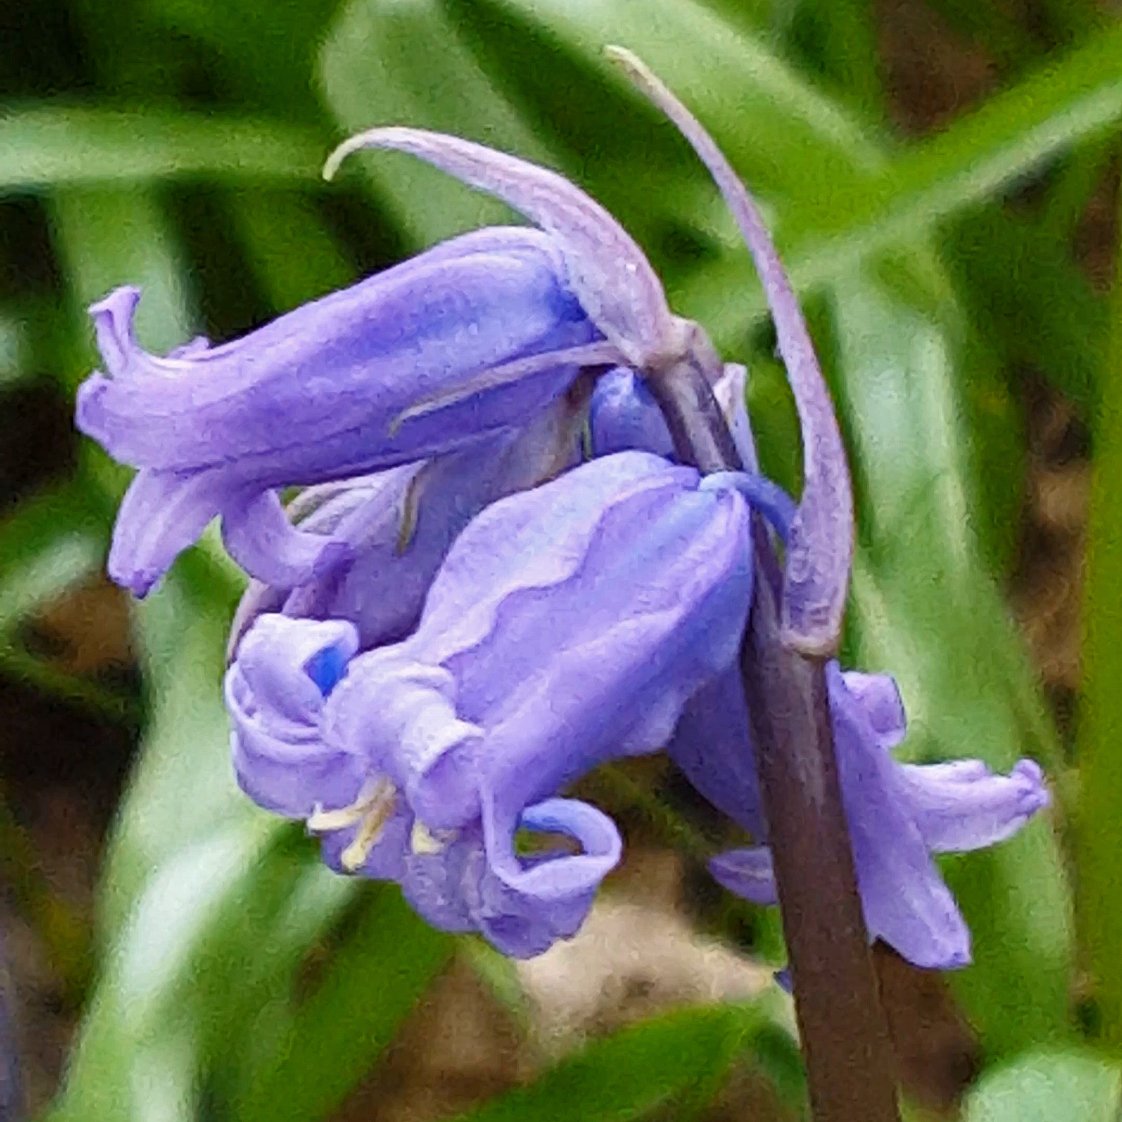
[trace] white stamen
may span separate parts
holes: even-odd
[[[364,864],[380,838],[385,826],[392,814],[396,803],[396,789],[387,779],[380,779],[370,797],[367,808],[354,838],[342,853],[340,859],[343,869],[350,873],[357,871]]]
[[[356,836],[343,852],[341,862],[346,871],[354,872],[364,863],[380,836],[393,811],[396,800],[396,788],[383,776],[366,783],[357,800],[349,806],[325,811],[319,804],[305,822],[312,832],[322,833],[359,826]]]

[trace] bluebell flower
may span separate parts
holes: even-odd
[[[353,476],[447,452],[522,421],[564,391],[581,370],[624,366],[649,379],[670,378],[686,366],[717,382],[723,367],[701,326],[671,313],[660,283],[639,247],[603,207],[555,172],[455,137],[394,126],[372,130],[343,143],[326,163],[328,177],[350,153],[369,146],[406,151],[507,202],[541,227],[541,232],[497,228],[463,236],[351,288],[311,303],[234,342],[212,348],[201,339],[162,359],[144,352],[133,338],[131,323],[139,292],[122,288],[91,308],[105,368],[81,386],[76,423],[119,460],[140,469],[120,509],[108,566],[111,577],[143,596],[214,517],[221,515],[227,549],[251,575],[273,584],[305,582],[338,560],[343,544],[302,534],[285,520],[276,489]],[[674,102],[666,109],[712,170],[765,277],[803,428],[806,485],[792,530],[783,607],[791,640],[802,649],[822,651],[837,643],[852,539],[852,504],[837,425],[795,301],[752,202],[701,127]]]
[[[148,354],[135,343],[131,326],[138,290],[121,288],[92,309],[106,371],[88,378],[79,391],[77,424],[119,460],[140,468],[119,513],[108,569],[115,580],[142,596],[215,515],[222,515],[227,549],[251,574],[276,585],[309,579],[339,556],[338,544],[295,532],[284,519],[276,488],[345,478],[463,448],[483,437],[523,423],[566,391],[601,337],[566,284],[562,261],[549,238],[533,230],[503,229],[468,234],[350,288],[303,306],[239,340],[216,347],[199,345],[164,359]],[[432,414],[400,419],[410,407],[504,367],[524,373],[486,393],[474,394]]]
[[[928,765],[900,764],[891,754],[905,737],[906,721],[902,700],[891,676],[842,671],[836,661],[827,664],[827,683],[842,796],[853,847],[858,886],[870,939],[881,939],[917,966],[950,969],[970,962],[970,932],[930,855],[984,848],[1009,838],[1050,801],[1038,764],[1021,759],[1007,776],[992,773],[982,761],[967,759]],[[668,755],[703,797],[762,844],[718,855],[709,864],[714,877],[726,888],[758,904],[778,903],[747,703],[740,668],[734,665],[713,678],[686,702],[667,747]],[[670,439],[660,412],[643,385],[624,371],[600,382],[592,401],[593,446],[608,449],[663,450]],[[720,390],[736,395],[726,408],[744,460],[753,464],[743,400],[743,382],[735,370]],[[784,534],[790,533],[790,520],[774,521]]]
[[[399,881],[417,911],[445,929],[479,931],[512,956],[537,953],[576,930],[600,881],[619,859],[620,841],[613,823],[592,807],[557,795],[565,786],[608,759],[656,751],[668,740],[689,697],[735,661],[750,601],[749,498],[756,499],[752,476],[707,476],[636,451],[590,461],[552,482],[494,503],[468,524],[445,558],[428,594],[418,626],[406,639],[361,653],[354,624],[260,615],[245,634],[226,679],[239,781],[252,797],[270,810],[305,820],[323,839],[327,860],[343,871]],[[519,838],[537,833],[565,836],[576,850],[519,850]]]
[[[1029,759],[1020,760],[1007,776],[992,773],[982,761],[970,759],[927,765],[902,764],[891,755],[905,735],[905,714],[894,681],[888,676],[843,671],[833,662],[827,672],[836,757],[866,925],[870,939],[881,939],[918,967],[948,969],[971,962],[970,936],[965,922],[930,855],[986,848],[1010,837],[1050,801],[1039,766]],[[692,777],[706,788],[705,793],[742,824],[766,840],[766,827],[750,803],[759,796],[752,782],[742,782],[733,795],[734,771],[752,751],[746,727],[713,719],[704,729],[706,755],[728,761],[714,772],[695,766],[700,745],[694,745]],[[716,879],[729,890],[760,904],[778,903],[769,848],[761,845],[720,854],[709,865]],[[717,778],[727,784],[714,790]]]
[[[78,425],[138,472],[119,513],[109,564],[112,577],[142,596],[216,515],[230,554],[254,577],[234,625],[225,689],[238,782],[266,810],[307,823],[337,871],[399,882],[418,912],[446,931],[478,931],[508,955],[533,955],[575,932],[622,847],[616,825],[598,809],[564,796],[566,786],[606,761],[665,748],[702,794],[751,833],[757,844],[713,859],[713,874],[730,889],[759,902],[774,902],[775,884],[738,654],[758,569],[781,590],[782,642],[807,655],[830,656],[838,643],[853,546],[853,498],[838,426],[798,305],[753,201],[694,117],[629,56],[618,56],[697,150],[724,194],[762,276],[802,426],[805,487],[796,503],[758,473],[744,401],[744,368],[722,365],[701,328],[673,314],[644,254],[602,207],[556,173],[454,137],[405,128],[378,128],[344,143],[327,162],[326,175],[360,147],[403,150],[507,201],[541,229],[496,228],[466,235],[219,347],[200,339],[162,358],[143,352],[131,334],[138,291],[121,288],[91,309],[104,366],[80,388]],[[826,668],[841,784],[868,929],[921,966],[958,966],[969,957],[968,934],[930,854],[991,844],[1015,831],[1048,800],[1038,768],[1026,760],[1001,777],[974,761],[915,768],[891,757],[904,732],[904,715],[891,678],[843,673],[833,661]],[[706,476],[675,461],[674,443],[654,400],[683,369],[703,377],[723,405],[744,470]],[[783,573],[753,515],[762,513],[783,539]],[[308,486],[286,514],[278,489]],[[579,431],[587,418],[590,462],[581,464]]]

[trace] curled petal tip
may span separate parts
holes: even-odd
[[[563,260],[571,288],[594,324],[632,366],[655,368],[682,354],[690,342],[682,322],[671,314],[659,280],[637,243],[601,205],[554,170],[461,138],[421,129],[394,126],[375,128],[353,136],[338,146],[325,163],[324,174],[328,179],[348,155],[365,147],[405,151],[473,187],[500,199],[551,235]]]
[[[639,84],[650,71],[638,56],[627,48],[614,44],[608,44],[603,49],[604,56],[611,62],[625,72],[634,83]]]
[[[359,133],[342,142],[329,154],[324,163],[321,174],[324,181],[331,182],[335,177],[342,163],[349,155],[365,146],[365,138],[368,133]]]
[[[800,513],[787,554],[787,580],[784,592],[784,628],[789,646],[801,652],[818,656],[831,654],[837,647],[851,559],[853,534],[853,505],[848,469],[838,424],[802,313],[759,209],[720,149],[694,116],[638,57],[620,47],[609,47],[605,53],[680,131],[712,176],[736,222],[760,276],[776,328],[778,343],[801,421],[805,485],[800,501]]]
[[[1039,811],[1048,808],[1051,803],[1051,794],[1045,782],[1043,771],[1035,761],[1026,758],[1018,761],[1011,773],[1020,783],[1021,793],[1021,812],[1026,819]]]
[[[130,353],[136,347],[132,335],[132,322],[141,295],[139,287],[131,285],[120,286],[87,309],[93,321],[97,343],[109,375],[114,377],[124,374]]]

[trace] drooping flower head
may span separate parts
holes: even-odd
[[[618,860],[620,843],[614,825],[593,807],[557,796],[564,786],[611,758],[655,751],[667,741],[688,698],[736,658],[750,597],[749,496],[756,497],[752,476],[706,476],[648,454],[630,451],[592,461],[541,487],[500,500],[474,519],[454,543],[430,588],[419,624],[408,638],[361,653],[354,624],[263,615],[245,633],[227,678],[237,770],[242,787],[267,809],[305,820],[322,838],[330,861],[341,870],[399,881],[417,909],[442,928],[480,931],[510,955],[533,954],[576,930],[600,881]],[[519,851],[519,830],[565,836],[576,851]]]
[[[754,203],[694,117],[631,55],[615,56],[693,144],[729,203],[763,279],[802,424],[805,486],[797,504],[756,472],[740,367],[722,365],[700,327],[673,314],[644,255],[608,212],[556,173],[464,140],[409,128],[378,128],[348,141],[328,160],[327,175],[359,147],[401,149],[506,200],[541,229],[498,228],[465,235],[217,348],[201,340],[160,359],[141,350],[130,332],[137,291],[122,288],[91,309],[105,367],[80,389],[78,423],[119,459],[140,469],[119,514],[109,566],[112,576],[142,596],[217,514],[230,552],[255,579],[236,619],[225,686],[238,782],[266,810],[306,822],[336,870],[399,882],[413,905],[437,927],[480,932],[505,953],[529,956],[574,933],[621,848],[614,822],[563,790],[604,761],[665,747],[702,794],[752,833],[758,845],[713,859],[714,875],[742,896],[773,902],[769,823],[760,796],[748,705],[736,663],[757,569],[782,595],[782,643],[819,658],[837,647],[854,537],[850,484],[838,428],[800,311]],[[970,954],[964,924],[928,855],[1000,841],[1047,801],[1038,768],[1025,760],[1006,778],[973,761],[922,768],[896,764],[889,752],[903,735],[903,712],[889,678],[845,673],[829,663],[827,684],[842,790],[868,928],[920,965],[959,966]],[[702,476],[685,463],[655,402],[667,382],[686,373],[719,398],[734,433],[728,456],[748,469]],[[763,515],[784,541],[783,576],[755,515]],[[277,490],[312,484],[287,515]],[[577,433],[587,419],[587,463]]]
[[[763,281],[803,430],[805,487],[790,535],[782,603],[785,639],[805,654],[832,654],[839,642],[853,546],[853,504],[847,465],[838,425],[801,312],[758,208],[714,142],[684,105],[630,52],[609,47],[608,54],[678,127],[712,174],[741,231]],[[669,313],[660,285],[636,244],[600,206],[555,173],[462,139],[415,129],[394,127],[369,130],[344,142],[329,159],[324,174],[331,176],[346,156],[368,146],[406,151],[505,201],[559,238],[573,286],[605,337],[620,348],[621,363],[648,378],[672,377],[681,365],[691,366],[715,382],[723,368],[701,328]]]

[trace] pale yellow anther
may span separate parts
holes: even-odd
[[[446,847],[447,842],[434,835],[422,821],[416,820],[411,831],[410,846],[413,853],[420,855],[431,855],[439,853]]]
[[[365,863],[371,851],[378,841],[393,811],[396,800],[396,790],[389,781],[382,779],[379,784],[353,841],[344,849],[340,859],[343,869],[347,872],[355,872]]]
[[[416,531],[420,510],[420,498],[424,485],[423,479],[425,472],[423,468],[411,480],[405,494],[402,506],[400,526],[395,544],[395,552],[399,555],[403,554],[408,548]]]
[[[361,821],[367,811],[367,804],[361,800],[347,807],[329,810],[324,810],[318,806],[306,821],[308,829],[317,833],[326,832],[349,827],[354,825]]]
[[[356,801],[349,806],[331,810],[316,809],[307,820],[308,829],[319,833],[359,826],[355,837],[342,853],[340,860],[345,871],[354,872],[364,864],[393,812],[397,794],[396,789],[386,778],[379,778],[365,787]]]

